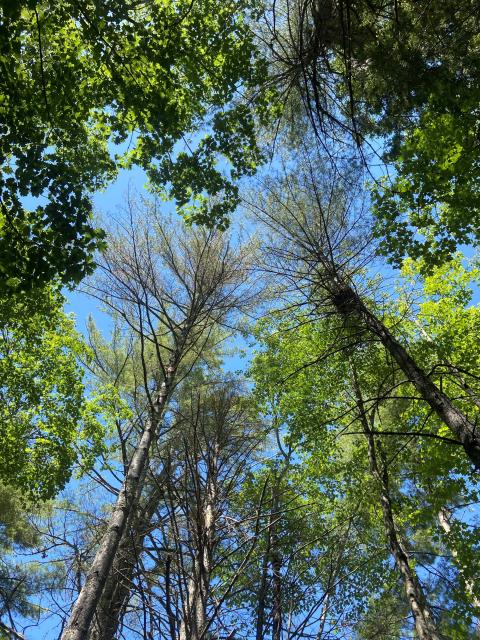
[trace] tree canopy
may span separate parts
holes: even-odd
[[[79,640],[478,640],[480,636],[480,355],[478,340],[480,327],[477,182],[480,15],[476,1],[388,0],[58,0],[0,1],[0,638]],[[129,187],[116,213],[94,211],[97,194],[111,184],[121,189],[138,172],[148,180],[145,192]]]
[[[33,300],[26,295],[13,301],[4,297],[0,303],[0,387],[2,391],[0,438],[1,442],[0,469],[1,480],[33,496],[45,498],[55,495],[71,477],[73,466],[79,462],[88,467],[102,449],[104,430],[100,421],[101,403],[93,398],[87,399],[83,374],[78,358],[89,358],[87,349],[74,328],[72,319],[63,313],[61,296],[49,288],[35,292]]]
[[[238,202],[238,188],[231,178],[252,174],[261,157],[253,132],[253,111],[263,115],[269,104],[259,86],[266,65],[257,54],[249,24],[257,9],[254,2],[210,2],[201,6],[186,0],[167,2],[92,2],[63,0],[59,2],[1,2],[0,35],[2,44],[1,161],[1,262],[3,287],[26,289],[59,276],[65,284],[77,282],[94,268],[93,251],[102,248],[104,235],[92,219],[92,194],[113,180],[119,168],[137,164],[146,171],[153,187],[169,196],[188,218],[225,224],[226,218]],[[243,93],[250,102],[238,100]],[[217,199],[205,201],[206,194]]]

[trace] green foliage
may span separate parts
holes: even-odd
[[[30,296],[16,296],[14,301],[4,298],[0,300],[0,387],[2,396],[0,425],[0,480],[36,497],[43,499],[54,495],[70,478],[73,466],[80,461],[89,465],[102,448],[103,427],[98,417],[102,407],[93,399],[86,400],[82,369],[78,361],[79,357],[88,357],[85,347],[73,327],[73,320],[62,313],[62,298],[50,290],[41,290]]]
[[[369,619],[374,626],[371,608],[372,596],[388,599],[389,592],[396,587],[396,577],[392,573],[387,546],[381,543],[384,537],[379,506],[372,497],[376,490],[369,474],[365,443],[360,436],[340,437],[353,420],[348,394],[348,363],[339,351],[343,344],[339,327],[333,318],[324,322],[310,323],[295,313],[290,314],[278,313],[259,323],[257,337],[261,348],[254,359],[252,373],[255,383],[255,393],[269,413],[273,412],[284,430],[285,439],[294,448],[297,464],[293,465],[287,477],[297,502],[301,501],[306,511],[293,514],[291,526],[293,534],[291,544],[282,551],[289,557],[296,556],[296,544],[302,549],[298,582],[308,595],[307,606],[319,598],[323,588],[329,597],[325,631],[341,617],[342,625],[362,629],[361,621]],[[304,599],[294,594],[294,611],[301,612]],[[403,605],[396,600],[396,608],[401,610]],[[286,493],[287,505],[291,505]]]
[[[384,160],[391,163],[388,180],[374,188],[377,231],[382,252],[397,266],[405,256],[428,258],[425,268],[451,257],[459,245],[468,242],[479,243],[479,216],[478,107],[480,94],[479,13],[474,0],[432,2],[428,0],[340,1],[313,3],[284,0],[276,6],[276,19],[271,27],[275,32],[272,65],[284,93],[301,92],[301,102],[294,97],[293,110],[287,113],[297,130],[305,128],[305,119],[297,113],[306,109],[317,136],[333,145],[348,132],[347,138],[364,145],[366,156],[374,149],[371,159],[377,164],[376,151],[385,150]]]
[[[437,107],[449,106],[452,112],[457,112],[466,98],[475,96],[478,89],[478,34],[479,18],[472,0],[448,0],[433,4],[425,0],[388,1],[380,3],[356,0],[347,24],[341,24],[341,10],[337,15],[337,31],[332,33],[331,46],[336,47],[338,68],[343,72],[342,80],[345,84],[344,95],[348,94],[346,85],[350,77],[354,104],[359,126],[366,132],[382,135],[400,134],[415,124],[419,114],[433,105]],[[345,30],[349,31],[351,42],[346,52],[342,36]],[[393,152],[398,141],[393,137]]]
[[[385,628],[373,602],[368,603],[368,593],[382,594],[392,623],[405,606],[393,594],[397,588],[387,576],[387,566],[380,563],[388,547],[382,523],[379,488],[370,473],[366,440],[359,422],[356,394],[352,380],[352,366],[355,370],[367,412],[388,461],[390,488],[396,526],[414,551],[412,557],[435,576],[448,576],[449,582],[431,578],[427,586],[432,603],[445,610],[439,623],[447,636],[460,628],[467,638],[472,622],[472,593],[467,593],[465,584],[474,584],[478,567],[477,550],[478,522],[461,520],[461,510],[450,535],[446,536],[439,523],[438,512],[446,507],[479,502],[478,484],[458,445],[450,443],[448,430],[430,411],[400,371],[396,369],[379,343],[364,340],[357,327],[343,323],[334,316],[320,317],[293,311],[272,314],[258,325],[257,336],[260,346],[252,367],[257,396],[265,403],[274,397],[280,421],[285,425],[287,440],[294,444],[301,459],[301,472],[317,483],[325,501],[333,501],[332,510],[336,519],[349,512],[356,514],[357,532],[361,531],[359,544],[375,547],[381,539],[385,548],[355,574],[355,597],[364,608],[359,618],[358,637],[365,638],[392,632]],[[385,323],[408,348],[416,360],[472,420],[478,420],[478,380],[480,365],[476,343],[479,329],[480,309],[470,303],[479,276],[477,268],[465,266],[458,255],[453,261],[435,270],[426,278],[421,278],[422,265],[407,260],[396,300],[385,301],[381,310]],[[407,302],[419,294],[419,283],[423,292],[417,305]],[[366,594],[361,590],[368,583]]]
[[[394,584],[390,587],[385,584],[385,590],[370,600],[366,614],[355,629],[355,640],[389,640],[401,637],[403,622],[408,615],[406,602],[402,602],[404,599],[398,584]]]
[[[394,264],[399,265],[404,257],[423,258],[425,271],[452,258],[459,244],[477,244],[480,238],[479,231],[480,212],[478,183],[480,175],[480,168],[476,146],[476,112],[468,100],[460,102],[462,106],[452,111],[448,106],[443,112],[430,108],[421,115],[418,125],[406,135],[395,161],[396,174],[393,181],[385,181],[373,189],[376,232],[381,241],[380,247]]]
[[[28,289],[59,274],[64,283],[75,283],[94,268],[92,251],[103,246],[103,231],[94,228],[91,216],[91,194],[112,180],[118,168],[139,165],[147,172],[154,189],[175,200],[180,210],[187,211],[190,220],[226,225],[228,213],[238,204],[238,191],[231,179],[253,172],[262,158],[254,137],[254,113],[264,120],[268,115],[271,92],[252,94],[247,107],[238,100],[239,92],[251,94],[265,76],[265,66],[255,48],[249,23],[257,8],[255,0],[193,2],[189,0],[154,0],[149,3],[62,1],[0,3],[0,131],[2,139],[0,158],[0,267],[4,289]],[[207,205],[206,193],[217,199],[212,206]]]
[[[387,160],[393,161],[393,177],[374,187],[375,214],[377,218],[377,231],[383,253],[397,266],[405,256],[426,258],[425,269],[451,258],[459,245],[478,241],[479,203],[478,181],[480,168],[477,149],[478,127],[478,101],[480,94],[479,19],[475,4],[470,0],[431,3],[422,1],[386,2],[382,8],[376,3],[356,2],[350,25],[351,44],[344,64],[340,54],[338,64],[342,72],[341,93],[350,105],[356,128],[364,135],[374,135],[389,139]]]
[[[19,615],[23,617],[35,617],[40,611],[40,607],[35,602],[35,596],[42,590],[53,587],[58,583],[59,573],[57,566],[46,566],[37,560],[25,561],[21,564],[17,555],[16,561],[13,554],[33,554],[40,543],[41,536],[36,526],[35,520],[40,516],[46,514],[49,507],[35,508],[25,500],[19,491],[0,482],[0,619],[11,620],[10,616]]]

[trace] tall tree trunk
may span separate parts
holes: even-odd
[[[198,640],[202,637],[202,633],[205,626],[206,618],[202,600],[201,578],[200,571],[197,560],[194,560],[193,575],[188,579],[187,596],[184,609],[184,613],[180,627],[179,640]]]
[[[465,579],[465,586],[466,594],[477,611],[476,637],[480,639],[480,619],[477,618],[480,613],[480,599],[475,594],[475,582],[471,579]],[[451,531],[451,513],[447,508],[443,508],[439,511],[438,516],[439,522],[448,539],[448,537]],[[459,568],[460,573],[464,578],[464,568],[459,560],[457,551],[453,548],[451,548],[451,553]]]
[[[170,636],[171,640],[176,640],[177,634],[176,635],[177,624],[177,620],[172,608],[171,589],[171,569],[172,559],[170,555],[167,555],[165,562],[165,608],[167,613]]]
[[[213,554],[216,538],[216,530],[218,490],[217,481],[219,448],[216,444],[209,470],[204,503],[201,507],[201,513],[197,515],[201,524],[197,536],[197,552],[194,558],[192,574],[188,581],[187,594],[183,617],[180,628],[179,640],[203,640],[207,627],[207,606],[210,593],[210,583],[212,570]]]
[[[270,551],[272,571],[272,594],[273,598],[272,613],[272,640],[281,640],[283,618],[282,613],[282,577],[281,573],[282,559],[279,547],[278,527],[279,499],[279,485],[280,479],[278,476],[274,484],[272,496],[272,501],[271,542]]]
[[[365,305],[353,288],[347,284],[336,275],[332,275],[330,279],[331,297],[333,303],[340,314],[348,318],[352,313],[359,317],[367,329],[378,338],[423,398],[450,429],[455,436],[462,444],[466,453],[476,468],[480,470],[480,434],[477,429],[460,410],[455,407],[449,397],[444,394],[430,379],[427,375],[416,363],[406,350],[394,337],[385,326]]]
[[[151,520],[156,511],[161,494],[156,487],[149,497],[147,506],[143,510],[134,509],[126,526],[119,544],[118,550],[95,614],[93,626],[89,638],[91,640],[113,640],[117,632],[124,609],[129,597],[134,577],[137,556],[142,550],[145,538],[149,531]],[[165,469],[155,483],[159,485],[165,475]]]
[[[151,443],[156,436],[158,425],[161,419],[171,392],[177,368],[181,356],[177,351],[172,357],[166,370],[166,375],[154,404],[151,420],[142,433],[139,443],[131,459],[124,482],[119,494],[107,528],[86,578],[85,582],[73,608],[69,621],[62,635],[60,640],[87,640],[91,624],[117,553],[124,532],[131,514],[137,503],[143,487]]]
[[[265,626],[266,599],[268,589],[269,569],[271,565],[272,575],[272,640],[280,640],[282,629],[282,578],[281,574],[282,558],[279,550],[278,529],[278,515],[280,507],[279,502],[279,485],[281,476],[276,476],[274,482],[272,489],[272,499],[268,522],[265,552],[262,561],[262,568],[256,616],[256,640],[264,640]]]
[[[271,542],[270,525],[267,530],[266,548],[262,560],[262,565],[261,580],[258,595],[258,601],[256,615],[256,640],[264,640],[264,632],[267,590],[268,576],[268,570],[270,554],[270,546]]]
[[[272,640],[281,640],[283,619],[282,612],[282,587],[281,564],[281,557],[278,552],[272,551],[272,571],[273,593],[272,630]],[[276,542],[274,542],[272,546],[276,549]]]
[[[362,427],[368,443],[369,459],[371,472],[379,487],[380,491],[381,505],[385,530],[391,552],[395,560],[396,565],[402,577],[406,594],[412,611],[416,632],[420,640],[440,640],[435,623],[416,573],[411,567],[405,545],[395,525],[389,488],[388,469],[385,458],[380,465],[377,458],[375,440],[367,416],[355,369],[352,366],[354,386]]]
[[[133,532],[131,524],[127,523],[118,547],[117,553],[103,590],[100,600],[96,609],[89,640],[112,640],[119,626],[122,609],[130,591],[130,586],[135,566],[132,536]]]

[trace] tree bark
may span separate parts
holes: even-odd
[[[85,640],[89,637],[90,628],[95,612],[99,604],[106,582],[111,570],[124,532],[131,514],[136,505],[143,486],[150,448],[170,395],[179,360],[179,354],[175,353],[172,357],[166,370],[166,376],[162,384],[154,405],[152,418],[142,433],[139,443],[131,459],[124,482],[119,494],[107,528],[86,578],[85,582],[73,608],[69,621],[62,635],[60,640]]]
[[[391,552],[404,583],[405,592],[407,596],[414,619],[415,630],[420,640],[440,640],[435,623],[416,573],[410,564],[407,551],[395,524],[389,487],[388,467],[384,459],[380,465],[377,458],[375,440],[366,413],[360,388],[354,367],[352,367],[354,388],[356,396],[362,427],[368,443],[369,459],[371,472],[379,487],[382,512],[385,530]]]
[[[176,622],[176,618],[172,608],[171,591],[171,566],[172,560],[170,555],[167,555],[165,563],[165,608],[167,613],[169,628],[170,636],[171,640],[176,640],[176,630],[177,626]]]
[[[204,505],[201,505],[200,522],[197,541],[197,552],[194,558],[192,574],[188,581],[187,594],[183,617],[180,628],[179,640],[203,640],[207,626],[207,606],[210,593],[210,586],[213,552],[215,546],[216,530],[218,489],[217,482],[219,446],[215,444],[213,457],[208,474]]]
[[[130,591],[130,582],[132,578],[135,564],[132,555],[132,542],[131,537],[133,533],[131,524],[127,523],[118,547],[117,553],[103,590],[100,600],[96,609],[92,628],[88,640],[110,640],[114,637],[119,625],[121,613],[126,599]]]
[[[475,594],[475,582],[471,579],[465,579],[465,587],[466,593],[476,610],[480,613],[480,599]],[[446,508],[442,508],[438,514],[439,523],[448,538],[451,531],[451,512]],[[464,576],[464,567],[460,564],[457,551],[451,547],[452,556],[457,564],[461,575]],[[475,633],[476,637],[480,639],[480,619],[477,618],[476,629]]]
[[[200,572],[197,560],[194,560],[193,575],[189,578],[187,590],[187,596],[184,611],[184,615],[180,627],[179,640],[199,640],[202,636],[202,631],[205,626],[206,618],[202,603],[202,592],[200,584],[201,580]]]
[[[266,533],[266,547],[262,561],[262,567],[260,587],[258,594],[258,602],[256,616],[256,640],[264,640],[264,629],[265,619],[266,601],[268,577],[268,569],[270,553],[270,545],[271,539],[270,530],[270,526],[269,526]]]
[[[385,326],[365,305],[354,289],[336,276],[331,277],[333,293],[331,297],[333,303],[340,314],[348,318],[352,313],[360,318],[366,328],[378,338],[423,398],[448,427],[463,446],[466,453],[476,468],[480,470],[480,436],[474,424],[470,422],[462,412],[454,406],[451,400],[436,386]]]
[[[276,478],[273,489],[272,500],[271,542],[270,549],[272,572],[272,594],[273,598],[272,615],[272,640],[281,640],[283,616],[282,615],[282,577],[281,573],[282,559],[279,547],[278,530],[279,494],[280,489],[279,484],[280,478]]]
[[[137,510],[132,510],[130,518],[123,533],[113,565],[108,577],[98,606],[96,610],[93,627],[88,640],[113,640],[118,629],[122,615],[128,600],[133,582],[137,556],[142,550],[145,538],[149,530],[151,520],[157,508],[160,493],[155,489],[154,495],[149,497],[149,504],[141,513]],[[156,482],[162,482],[160,477]]]

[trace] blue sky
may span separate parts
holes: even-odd
[[[105,191],[96,193],[93,199],[95,212],[105,217],[112,215],[118,215],[125,201],[126,195],[129,188],[139,191],[144,190],[147,180],[145,173],[138,166],[130,170],[121,170],[116,181],[111,184]],[[74,313],[76,317],[78,330],[83,332],[89,315],[93,315],[97,323],[102,330],[107,330],[109,325],[108,318],[100,310],[98,302],[86,295],[78,291],[64,291],[68,302],[66,307],[66,311]]]

